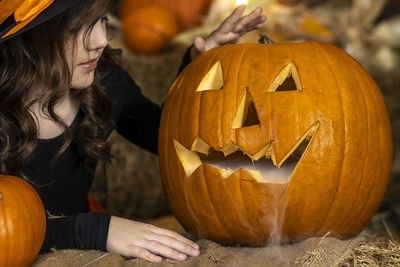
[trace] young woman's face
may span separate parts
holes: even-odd
[[[94,73],[97,66],[97,63],[105,47],[107,46],[108,42],[106,34],[106,25],[105,21],[102,17],[89,32],[85,43],[84,30],[79,33],[76,39],[76,43],[74,48],[74,40],[70,40],[66,45],[66,56],[68,65],[72,74],[71,89],[83,89],[88,87],[94,82]]]

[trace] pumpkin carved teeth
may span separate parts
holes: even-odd
[[[281,161],[277,163],[275,155],[273,141],[270,142],[254,155],[248,155],[238,146],[234,143],[230,143],[221,150],[216,150],[199,137],[195,139],[190,150],[186,148],[176,140],[173,140],[175,149],[187,176],[190,177],[197,168],[204,164],[210,165],[218,169],[223,178],[227,178],[240,168],[244,168],[251,174],[255,181],[266,183],[288,183],[296,169],[298,163],[304,156],[319,126],[318,120],[309,129],[293,146]]]

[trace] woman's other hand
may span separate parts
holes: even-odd
[[[199,246],[190,240],[175,232],[157,227],[149,224],[134,221],[119,217],[112,216],[110,222],[106,248],[110,252],[117,253],[125,257],[131,258],[134,257],[143,259],[150,262],[161,262],[163,257],[169,258],[175,260],[185,260],[189,256],[198,256],[200,253]]]
[[[266,20],[266,16],[262,14],[263,10],[259,7],[253,10],[252,12],[245,16],[241,17],[246,7],[245,5],[240,5],[220,24],[218,28],[205,38],[199,37],[194,38],[194,45],[192,49],[191,54],[192,59],[201,54],[212,48],[226,44],[232,44],[237,42],[241,36],[251,31],[258,29],[263,25]]]

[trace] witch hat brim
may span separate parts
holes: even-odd
[[[16,21],[15,17],[14,12],[5,19],[0,25],[0,43],[5,41],[29,30],[50,19],[66,10],[70,8],[75,4],[79,2],[79,0],[49,0],[44,4],[47,4],[43,10],[39,10],[27,18],[21,21]],[[0,8],[2,3],[3,2],[8,0],[0,0]],[[0,12],[6,12],[6,10],[0,10]]]

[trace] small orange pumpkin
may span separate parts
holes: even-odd
[[[146,5],[135,10],[122,20],[122,28],[124,36],[124,42],[129,49],[136,53],[153,54],[160,52],[165,46],[180,30],[179,23],[175,14],[168,7],[157,4]]]
[[[46,217],[44,207],[40,198],[34,188],[22,179],[12,176],[0,175],[0,266],[4,267],[25,266],[30,266],[38,254],[45,238],[46,226]]]
[[[181,26],[183,30],[191,28],[200,25],[203,18],[208,12],[211,4],[213,0],[123,0],[120,7],[120,16],[122,20],[132,12],[136,9],[149,4],[153,3],[162,4],[174,11],[177,16]]]
[[[346,238],[360,233],[370,220],[378,208],[385,192],[391,169],[393,148],[390,122],[383,98],[375,82],[360,64],[338,47],[325,42],[312,41],[300,43],[276,44],[243,44],[227,45],[210,50],[198,57],[183,70],[172,86],[163,108],[159,138],[159,156],[162,181],[171,209],[178,220],[187,231],[200,238],[208,238],[222,243],[255,245],[290,240],[299,240],[312,236],[332,235]]]

